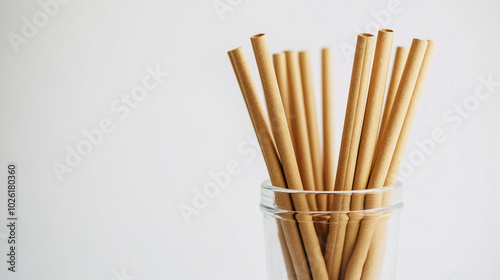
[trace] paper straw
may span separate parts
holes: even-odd
[[[428,44],[422,64],[412,96],[402,129],[395,150],[384,186],[389,186],[395,184],[397,181],[397,176],[408,140],[413,123],[422,93],[433,56],[435,48],[435,42],[428,40]],[[388,223],[386,221],[378,224],[373,236],[372,240],[364,266],[363,271],[362,280],[374,280],[379,279],[382,266],[383,256],[385,252],[386,239],[386,235]]]
[[[381,139],[378,143],[382,149],[378,151],[375,161],[375,165],[369,180],[368,187],[370,189],[383,187],[397,143],[405,118],[422,63],[428,43],[424,40],[414,39],[411,47],[405,67],[391,111],[389,121],[383,135],[381,135]]]
[[[356,109],[356,113],[349,152],[348,167],[344,183],[344,190],[348,191],[352,189],[354,180],[355,170],[357,163],[357,159],[359,152],[359,147],[360,143],[364,112],[365,108],[370,69],[372,63],[374,38],[372,37],[366,44],[364,58],[364,68],[360,86]],[[344,234],[342,245],[338,242],[337,247],[343,246],[342,249],[338,249],[334,257],[335,258],[341,258],[340,274],[341,280],[343,275],[342,264],[347,267],[347,263],[344,263],[344,255],[350,255],[351,248],[347,248],[349,252],[345,252],[346,246],[351,247],[346,243],[347,239],[347,225],[351,223],[350,219],[348,223],[341,223],[339,229],[339,234]],[[350,196],[344,195],[342,203],[342,211],[349,211],[350,207]]]
[[[283,223],[287,222],[280,219],[277,219],[278,232],[278,236],[283,257],[285,265],[285,268],[287,272],[288,279],[297,279],[295,268],[292,258],[291,253],[289,250],[289,246],[287,242],[289,242],[286,237],[285,231],[287,230],[284,228],[288,226]],[[297,229],[297,225],[291,225],[294,227]],[[304,257],[305,255],[305,251],[303,255]],[[299,238],[299,242],[301,241]]]
[[[255,86],[248,66],[241,47],[228,52],[236,74],[246,104],[261,148],[266,165],[268,167],[271,183],[275,186],[283,188],[287,188],[285,179],[279,158],[272,135],[264,110],[261,105],[258,95],[258,92]],[[284,206],[287,207],[291,207],[291,204]]]
[[[331,49],[327,48],[323,48],[321,53],[322,55],[322,101],[323,109],[322,107],[323,125],[323,152],[324,154],[323,159],[324,191],[333,191],[334,189],[335,176],[336,172],[335,153],[334,126],[334,102],[332,76],[332,60]],[[330,200],[329,206],[331,204]]]
[[[373,35],[370,34],[365,47],[365,52],[363,62],[363,72],[359,90],[356,108],[356,111],[349,150],[348,166],[343,186],[343,190],[349,191],[352,190],[354,181],[355,170],[357,163],[363,123],[363,119],[367,97],[367,92],[370,75],[370,68],[372,64],[373,55],[374,39]],[[348,201],[344,201],[345,208],[347,211],[350,205]]]
[[[323,48],[321,53],[322,93],[323,138],[323,189],[326,191],[333,191],[336,171],[335,152],[334,129],[334,102],[332,78],[332,58],[331,49],[327,48]],[[321,232],[325,234],[321,240],[325,243],[324,251],[326,251],[327,242],[329,230],[329,224],[330,216],[324,217],[325,223]],[[321,206],[325,201],[327,205],[331,205],[331,195],[318,197]]]
[[[385,248],[387,244],[386,240],[388,225],[390,217],[383,217],[378,223],[374,232],[370,245],[367,257],[363,269],[361,280],[379,280],[384,259]]]
[[[265,35],[259,34],[251,37],[251,40],[264,91],[265,98],[269,108],[273,108],[268,112],[270,117],[271,127],[276,143],[283,168],[288,187],[292,189],[303,190],[303,188],[290,136],[274,70],[272,65],[271,58],[268,48]],[[311,216],[301,214],[297,214],[297,219],[304,218],[299,224],[300,231],[309,262],[313,279],[328,279],[328,275],[314,227]],[[293,201],[296,210],[303,211],[308,211],[308,205],[306,200],[301,196],[294,196]],[[297,276],[302,276],[302,274],[297,273]]]
[[[251,76],[249,68],[242,49],[241,47],[228,52],[231,61],[246,104],[249,112],[250,117],[260,145],[264,159],[270,175],[271,183],[275,186],[283,188],[287,188],[286,182],[270,128],[264,111],[259,100],[258,93]],[[291,207],[291,203],[290,205],[285,205],[285,207]]]
[[[363,121],[362,132],[355,173],[353,190],[361,190],[366,188],[373,158],[378,131],[380,118],[385,90],[391,52],[393,37],[394,34],[392,30],[382,29],[378,33],[367,100],[366,108]],[[355,243],[358,235],[359,223],[363,216],[361,213],[349,213],[349,221],[346,232],[341,268],[341,275],[344,275]],[[359,194],[354,194],[352,198],[350,211],[364,210],[364,196]]]
[[[395,96],[398,88],[408,55],[409,49],[405,47],[397,47],[391,76],[386,98],[382,119],[380,127],[380,135],[381,135],[387,124],[390,113]]]
[[[381,113],[386,84],[391,52],[393,38],[394,34],[392,30],[383,29],[378,32],[377,40],[368,94],[367,101],[362,130],[360,145],[356,167],[353,189],[358,190],[366,189],[373,159],[380,120]],[[360,205],[356,205],[354,200],[351,206],[351,210],[363,210],[363,200]]]
[[[322,163],[319,140],[316,105],[315,94],[314,90],[312,70],[309,51],[301,51],[299,54],[299,61],[305,108],[309,142],[312,162],[315,186],[316,190],[319,191],[323,191],[322,167]],[[321,210],[326,210],[326,204],[319,206]]]
[[[416,82],[428,42],[424,40],[414,39],[411,47],[406,65],[395,97],[388,124],[384,132],[377,143],[380,149],[376,149],[377,152],[373,169],[368,182],[368,189],[382,188],[384,184],[396,146]],[[377,222],[377,215],[372,217],[367,217],[363,219],[359,231],[358,238],[351,257],[347,266],[345,280],[360,279],[372,236]],[[382,200],[382,196],[376,196],[365,201],[365,209],[373,209],[381,206]]]
[[[304,189],[314,191],[316,187],[314,179],[313,165],[311,157],[310,145],[309,141],[305,107],[297,53],[296,51],[285,51],[285,55],[287,64],[289,87],[289,91],[291,110],[291,115],[294,116],[291,121],[293,129],[292,139],[294,144],[295,153]],[[316,201],[314,196],[308,196],[309,205],[311,210],[318,210]]]
[[[277,187],[286,188],[286,182],[270,128],[263,108],[260,103],[257,90],[250,73],[242,48],[238,48],[228,52],[230,59],[253,124],[270,177],[272,185]],[[306,263],[306,256],[305,251],[302,245],[300,234],[295,223],[278,222],[278,230],[280,242],[288,275],[291,277],[296,277],[296,272],[309,275],[309,267],[302,268],[304,271],[300,270],[302,264]],[[282,195],[277,198],[278,206],[283,209],[293,209],[292,203],[288,195]]]
[[[361,129],[360,123],[362,119],[366,96],[366,92],[373,47],[373,35],[364,33],[358,35],[352,73],[346,112],[340,151],[334,190],[338,191],[349,190],[352,188],[352,184],[354,173]],[[330,279],[338,279],[340,274],[340,270],[347,218],[347,214],[333,214],[331,222],[325,255],[325,260],[329,269],[329,275]],[[344,196],[338,196],[333,198],[332,209],[334,211],[344,210],[345,206],[343,200],[346,200]]]
[[[315,94],[314,90],[312,70],[309,51],[301,51],[299,54],[299,65],[302,84],[306,123],[307,127],[307,133],[309,141],[309,149],[311,158],[315,188],[316,191],[323,191],[323,186],[322,161],[320,149],[318,130]],[[321,216],[316,216],[314,219],[317,235],[323,252],[325,247],[328,234],[328,217]],[[327,211],[327,197],[325,196],[315,195],[319,210],[323,211]]]
[[[387,232],[389,224],[394,215],[393,210],[380,212],[380,217],[377,222],[370,244],[365,263],[363,267],[363,272],[361,278],[365,280],[369,279],[374,280],[379,280],[384,258],[385,250],[387,242]],[[393,204],[394,189],[386,189],[383,193],[382,208],[388,207]]]
[[[390,166],[386,180],[384,185],[386,186],[391,185],[396,183],[398,174],[409,138],[420,100],[431,63],[435,48],[435,43],[428,39],[428,44],[423,62],[418,76],[417,81],[407,113],[404,122]]]
[[[273,63],[276,74],[278,84],[280,93],[282,100],[285,113],[290,131],[291,131],[290,118],[290,106],[288,88],[287,70],[285,54],[283,53],[278,53],[273,55]]]

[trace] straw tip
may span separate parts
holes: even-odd
[[[428,45],[428,41],[423,39],[414,38],[411,45],[410,51],[410,53],[412,49],[425,49]]]
[[[374,35],[369,33],[359,33],[358,36],[361,37],[366,38],[370,38],[374,37]]]
[[[428,40],[416,38],[413,38],[413,41],[411,42],[416,43],[416,42],[423,43],[428,43]]]
[[[395,32],[391,29],[381,29],[377,32],[382,33],[393,33]]]
[[[261,33],[251,36],[251,39],[257,39],[263,37],[265,37],[265,33]]]
[[[240,45],[239,47],[232,49],[227,52],[229,55],[236,52],[241,50],[242,48]]]

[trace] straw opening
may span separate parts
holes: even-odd
[[[252,38],[257,38],[265,36],[265,33],[260,33],[258,34],[257,34],[251,37]]]
[[[369,33],[360,33],[359,36],[369,38],[374,37],[374,35]]]

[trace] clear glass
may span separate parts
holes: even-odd
[[[274,187],[267,181],[261,185],[261,209],[264,214],[264,222],[267,262],[268,279],[273,280],[296,279],[334,279],[391,280],[395,279],[399,222],[400,213],[402,209],[402,187],[399,182],[394,185],[378,189],[350,191],[299,191]]]

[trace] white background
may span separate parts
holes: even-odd
[[[500,81],[499,1],[396,1],[396,9],[389,10],[391,1],[236,1],[221,0],[232,8],[218,15],[213,1],[138,1],[108,0],[72,1],[62,5],[34,35],[16,47],[9,41],[9,32],[23,37],[24,16],[33,23],[33,16],[42,9],[36,0],[0,0],[0,158],[3,177],[0,192],[0,225],[6,224],[6,167],[8,162],[18,163],[18,260],[16,273],[7,272],[7,227],[0,226],[0,279],[115,279],[265,279],[265,257],[261,214],[258,209],[259,185],[267,176],[262,156],[238,152],[238,146],[255,151],[249,143],[254,133],[226,53],[230,49],[243,45],[255,75],[256,71],[249,36],[265,31],[272,52],[288,49],[309,50],[313,53],[316,86],[319,90],[319,51],[322,46],[334,47],[335,63],[336,127],[339,140],[352,64],[352,54],[343,52],[342,48],[354,44],[357,32],[373,32],[380,27],[395,29],[394,46],[409,46],[413,37],[437,41],[437,49],[405,158],[411,166],[403,175],[405,207],[401,222],[398,279],[415,280],[500,279],[500,268],[498,159],[500,155],[500,84],[496,83],[489,91],[482,85],[480,92],[487,95],[480,100],[474,94],[482,79]],[[192,206],[194,193],[212,180],[209,173],[224,170],[231,161],[237,161],[241,170],[208,206],[185,220],[178,209],[181,204]],[[66,165],[67,147],[74,149],[85,140],[82,131],[96,129],[102,119],[110,119],[114,128],[81,162],[59,180],[53,168],[55,161]],[[112,104],[141,84],[148,66],[170,73],[126,118],[111,109]],[[447,139],[423,152],[416,143],[430,138],[435,129],[443,131]],[[466,110],[461,116],[455,110],[465,102]]]

